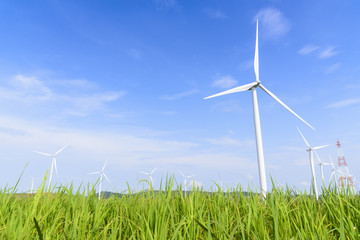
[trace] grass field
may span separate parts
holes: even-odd
[[[113,195],[107,199],[103,198],[99,200],[93,186],[87,185],[74,190],[72,186],[61,186],[50,192],[45,191],[45,184],[43,183],[36,194],[16,194],[16,187],[0,190],[0,239],[360,239],[358,230],[360,226],[360,199],[358,195],[342,193],[338,193],[330,189],[324,189],[319,201],[303,193],[289,189],[274,189],[265,200],[261,200],[258,194],[243,194],[241,187],[224,192],[219,189],[211,192],[207,192],[201,189],[193,189],[184,196],[181,186],[173,186],[174,179],[170,176],[163,184],[159,191],[143,191],[139,193]]]

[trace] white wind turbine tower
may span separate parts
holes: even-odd
[[[300,128],[297,128],[304,141],[308,148],[309,149],[305,150],[309,152],[310,166],[311,166],[312,178],[312,182],[313,188],[315,192],[316,198],[318,201],[318,191],[317,187],[315,171],[314,167],[313,152],[315,150],[323,148],[328,146],[330,145],[319,146],[315,147],[311,147],[299,129]]]
[[[151,187],[152,189],[153,185],[153,180],[152,176],[158,168],[157,166],[156,168],[155,168],[150,172],[149,173],[147,172],[140,171],[141,173],[147,175],[149,178],[150,183],[149,184]]]
[[[252,91],[253,105],[254,124],[255,130],[257,151],[258,165],[261,189],[262,193],[262,197],[265,198],[267,193],[267,188],[265,168],[263,149],[261,130],[259,112],[257,95],[256,90],[257,87],[261,88],[265,92],[269,95],[284,107],[298,118],[310,127],[315,130],[315,129],[298,115],[277,97],[271,92],[262,85],[259,78],[259,66],[258,43],[258,22],[257,20],[256,34],[256,38],[255,53],[254,62],[255,82],[254,82],[237,87],[231,89],[205,98],[206,99],[228,94],[232,93],[245,91],[250,90]]]
[[[30,193],[34,193],[34,189],[33,191],[34,187],[34,179],[32,176],[31,187]]]
[[[42,155],[48,156],[52,158],[52,162],[51,167],[50,175],[48,187],[49,191],[50,191],[51,184],[53,172],[53,168],[55,167],[56,174],[57,174],[57,170],[56,161],[55,157],[66,148],[69,144],[66,145],[55,153],[56,154],[50,154],[37,151],[35,151],[33,152],[38,153]]]
[[[98,196],[100,200],[101,194],[101,186],[103,179],[104,176],[106,180],[110,183],[110,181],[104,172],[105,166],[106,168],[107,161],[106,161],[101,171],[100,172],[96,172],[88,173],[93,175],[96,174],[100,174],[99,189],[99,191]]]
[[[319,162],[318,164],[320,167],[321,174],[322,180],[324,187],[326,187],[324,178],[323,167],[325,165],[331,165],[331,163],[324,162],[322,161],[321,160],[318,155],[316,151],[314,151],[316,155]]]
[[[186,196],[186,192],[187,180],[188,178],[192,178],[196,175],[185,176],[180,170],[179,173],[183,176],[184,180],[184,192],[185,194],[184,195]]]

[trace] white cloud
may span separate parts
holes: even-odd
[[[170,95],[165,95],[161,97],[161,99],[170,101],[179,99],[185,97],[192,95],[198,92],[199,91],[194,89],[192,90],[191,90],[183,92]]]
[[[156,6],[157,4],[157,9],[161,10],[162,9],[179,9],[180,7],[177,1],[175,0],[155,0]]]
[[[143,54],[141,50],[136,49],[132,49],[128,51],[129,56],[131,56],[133,58],[137,60],[142,58],[143,56]]]
[[[261,30],[263,33],[265,38],[276,40],[284,36],[289,32],[291,28],[291,24],[290,23],[284,15],[278,9],[272,8],[266,8],[262,9],[255,15],[254,20],[259,19],[259,22],[263,24],[263,28],[262,26]]]
[[[331,73],[339,69],[341,65],[341,63],[335,63],[337,64],[333,64],[327,67],[324,72],[327,74]]]
[[[214,139],[207,139],[207,141],[215,145],[233,146],[242,147],[247,146],[247,147],[255,145],[253,143],[253,141],[249,140],[244,141],[240,141],[236,139],[226,136],[223,137]]]
[[[39,100],[41,101],[50,99],[53,95],[53,92],[41,81],[35,77],[23,76],[25,75],[18,74],[13,77],[9,82],[13,89],[9,89],[9,91],[5,91],[8,89],[1,89],[2,92],[7,92],[4,97],[12,98],[13,99],[24,100],[28,101],[30,99],[34,99]]]
[[[331,46],[326,48],[319,54],[319,58],[322,59],[329,58],[333,56],[338,54],[339,52],[333,50],[337,47]]]
[[[239,65],[239,69],[242,70],[247,70],[252,68],[254,63],[254,60],[252,59],[245,61]]]
[[[320,47],[312,44],[308,44],[310,45],[307,45],[302,48],[298,51],[298,54],[303,55],[307,55],[313,52],[319,48]]]
[[[302,184],[300,185],[306,187],[310,186],[310,183],[306,181],[303,181],[299,184]]]
[[[7,81],[8,85],[0,87],[0,99],[12,100],[11,102],[12,106],[16,106],[16,104],[36,104],[40,102],[44,104],[40,106],[43,107],[47,104],[52,108],[56,108],[57,112],[68,113],[74,116],[81,116],[86,115],[93,111],[101,109],[105,106],[106,103],[112,102],[117,100],[126,94],[126,91],[102,92],[97,92],[91,93],[87,87],[93,87],[97,86],[86,80],[50,80],[44,81],[34,76],[29,76],[18,74]],[[53,85],[58,86],[52,88],[48,85]],[[58,88],[59,84],[64,88]]]
[[[216,10],[212,9],[205,9],[204,12],[209,16],[212,18],[227,18],[227,15],[221,11],[217,9]]]
[[[217,103],[213,105],[211,111],[218,110],[225,112],[238,112],[242,110],[242,108],[237,101],[220,101],[222,102],[217,102]]]
[[[336,102],[326,106],[328,108],[341,108],[346,107],[352,105],[359,104],[360,102],[360,98],[351,98],[353,99],[349,99]]]
[[[217,78],[212,84],[213,87],[217,87],[225,89],[226,88],[230,88],[237,84],[237,82],[233,77],[228,75],[229,76],[217,76]]]

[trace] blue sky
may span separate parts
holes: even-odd
[[[360,85],[359,81],[360,71],[360,34],[358,30],[360,3],[355,1],[225,1],[138,0],[133,1],[1,1],[0,6],[0,110],[0,160],[1,164],[0,185],[14,186],[25,164],[29,162],[20,183],[20,190],[28,190],[33,177],[37,187],[51,163],[49,159],[32,151],[54,153],[66,144],[71,144],[57,157],[58,175],[53,176],[53,183],[64,184],[97,181],[96,177],[87,173],[100,170],[107,159],[108,163],[105,171],[112,184],[103,183],[103,189],[123,191],[127,181],[133,189],[140,189],[139,180],[147,178],[138,171],[149,171],[158,166],[158,170],[153,177],[157,187],[162,176],[174,173],[178,181],[183,181],[178,169],[186,175],[196,175],[195,181],[207,188],[220,179],[229,186],[251,184],[255,187],[259,186],[251,95],[249,91],[206,100],[202,98],[227,89],[254,81],[253,61],[257,17],[259,21],[259,43],[260,77],[262,83],[315,128],[315,132],[300,121],[262,91],[258,91],[258,96],[264,148],[266,172],[269,181],[270,175],[281,183],[308,190],[311,178],[306,147],[296,129],[300,128],[311,145],[332,145],[317,152],[324,161],[337,158],[336,140],[340,139],[351,174],[360,175],[358,158],[360,154]],[[324,168],[325,178],[329,178],[332,169]],[[319,186],[321,173],[316,165]]]

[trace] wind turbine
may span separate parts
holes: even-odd
[[[50,154],[37,151],[33,151],[36,153],[47,156],[51,157],[52,159],[52,160],[50,175],[48,188],[50,192],[50,190],[51,184],[53,172],[53,168],[55,167],[56,174],[57,174],[57,170],[56,161],[55,157],[66,148],[69,144],[66,145],[55,153],[56,154]]]
[[[141,173],[147,175],[149,178],[151,188],[153,185],[153,180],[152,176],[158,168],[157,166],[156,168],[155,168],[150,172],[149,173],[147,172],[140,171]]]
[[[190,178],[194,177],[196,175],[185,176],[180,170],[179,172],[184,178],[184,185],[185,197],[186,195],[186,189],[187,183],[187,179]]]
[[[317,156],[318,161],[319,161],[318,165],[320,166],[321,174],[322,179],[324,187],[326,187],[325,184],[323,169],[323,166],[326,165],[331,165],[331,163],[323,162],[321,160],[318,155],[316,151],[314,151],[316,156]]]
[[[34,179],[32,176],[31,180],[32,178],[31,183],[31,188],[30,193],[34,193],[34,189],[33,191],[34,185]]]
[[[313,152],[315,150],[323,148],[328,146],[330,145],[319,146],[315,147],[311,147],[299,129],[300,128],[297,128],[304,141],[308,148],[309,149],[305,150],[309,152],[310,163],[312,175],[312,182],[316,197],[317,201],[318,199],[318,191],[317,187],[315,171],[314,167]]]
[[[106,180],[110,183],[110,181],[104,172],[105,166],[106,168],[107,161],[106,161],[101,171],[100,172],[96,172],[88,173],[93,175],[96,174],[100,174],[99,190],[99,196],[98,196],[100,200],[101,194],[101,186],[103,179],[104,176]]]
[[[335,187],[337,187],[337,178],[338,180],[336,173],[337,175],[337,170],[336,170],[333,162],[332,159],[331,155],[329,155],[330,161],[332,168],[332,173],[329,179],[330,182],[332,178],[334,179],[335,183]]]
[[[203,99],[207,99],[236,92],[240,92],[248,90],[252,90],[253,108],[254,122],[256,141],[257,150],[258,166],[260,182],[261,189],[262,193],[262,197],[265,198],[267,193],[267,188],[265,168],[263,148],[261,131],[259,111],[258,104],[256,89],[258,87],[260,88],[274,99],[289,111],[306,124],[310,127],[315,130],[314,128],[292,110],[276,96],[261,84],[259,77],[259,65],[258,42],[258,22],[257,20],[256,32],[256,36],[255,53],[254,62],[255,82],[254,82],[237,87],[219,93],[205,98]]]

